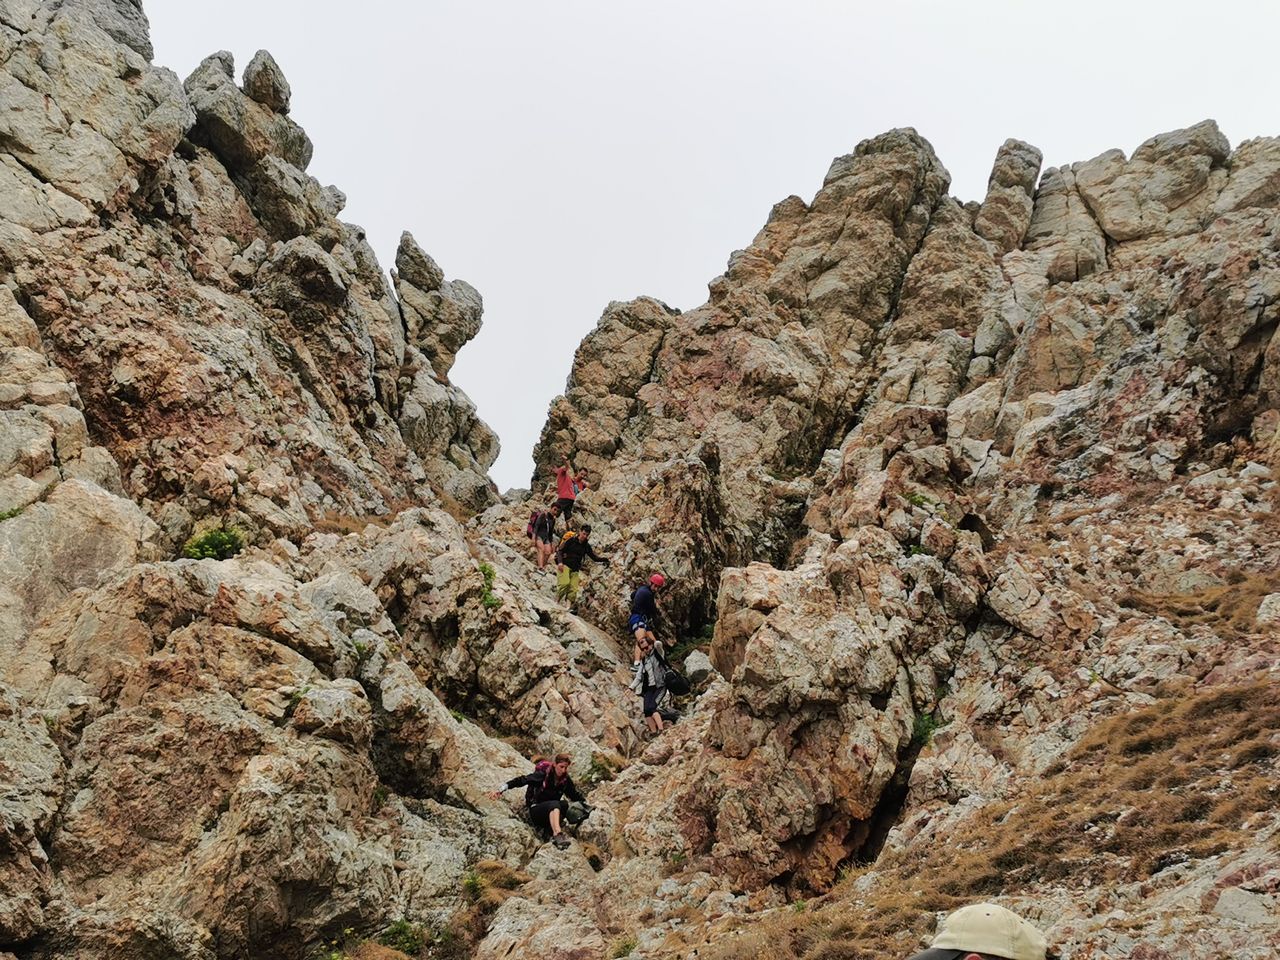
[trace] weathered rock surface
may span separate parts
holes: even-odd
[[[498,441],[448,375],[458,351],[478,331],[483,301],[404,234],[388,284],[361,230],[338,219],[345,197],[306,174],[312,144],[288,115],[292,91],[272,56],[260,50],[237,85],[230,54],[209,56],[185,82],[151,64],[146,22],[135,0],[6,1],[0,17],[0,736],[0,952],[19,959],[305,957],[404,920],[458,936],[474,957],[767,957],[787,940],[797,955],[835,957],[846,939],[906,956],[925,941],[938,898],[1002,897],[1045,929],[1065,960],[1102,956],[1271,957],[1280,947],[1276,910],[1277,664],[1280,660],[1280,336],[1280,145],[1266,138],[1231,147],[1211,120],[1041,175],[1039,150],[1011,139],[999,149],[984,202],[961,206],[928,142],[911,130],[888,131],[834,161],[814,200],[784,199],[695,310],[681,313],[649,298],[609,305],[549,413],[529,499],[501,504],[487,475]],[[579,508],[612,566],[588,569],[582,599],[567,611],[529,559],[524,523],[564,456],[593,473]],[[630,588],[656,568],[668,575],[661,627],[695,686],[674,726],[652,741],[641,736],[623,621]],[[548,847],[493,791],[543,753],[568,752],[595,809],[568,851]],[[228,561],[175,559],[192,531],[238,525],[251,544]]]
[[[1277,223],[1266,140],[1232,155],[1213,123],[1150,139],[1128,161],[1119,152],[1037,176],[1039,151],[1012,140],[999,150],[988,199],[974,214],[931,192],[906,257],[877,261],[868,250],[804,292],[779,284],[790,262],[831,263],[841,242],[806,254],[803,241],[822,225],[835,184],[844,197],[874,178],[899,215],[913,208],[901,185],[928,185],[937,160],[912,134],[893,133],[838,161],[815,202],[784,201],[750,250],[735,254],[706,306],[679,316],[651,301],[612,306],[579,351],[566,396],[552,405],[534,489],[566,454],[598,477],[585,502],[603,544],[625,544],[620,563],[594,577],[600,599],[655,568],[680,578],[666,599],[677,630],[698,631],[715,610],[711,657],[725,680],[702,695],[696,712],[599,794],[595,842],[689,864],[730,889],[828,890],[843,869],[906,843],[942,850],[987,801],[1018,798],[1095,723],[1183,687],[1274,681],[1277,632],[1269,627],[1276,568],[1274,442],[1277,401],[1270,391],[1276,324],[1267,305]],[[682,931],[644,920],[645,956],[768,956],[771,946],[710,948],[728,930],[751,933],[738,908]],[[1196,949],[1271,950],[1280,929],[1243,895],[1231,929]],[[1097,944],[1189,947],[1195,935],[1113,941],[1088,924],[1060,926],[1065,955]],[[521,948],[568,924],[571,914],[540,893],[541,916],[524,914]],[[766,327],[774,377],[752,406],[757,327],[775,315],[796,321]],[[846,236],[876,236],[886,207],[863,199],[842,223]],[[830,344],[832,297],[839,305],[841,352],[794,351],[803,330]],[[787,460],[768,431],[791,412],[800,389],[810,405],[786,435]],[[705,481],[659,484],[690,452],[706,470]],[[669,549],[642,546],[669,530],[665,503],[688,496]],[[711,559],[720,576],[685,579],[685,556]],[[858,279],[892,263],[878,301]],[[831,420],[821,394],[831,383],[846,406]],[[1187,907],[1187,929],[1202,929],[1201,906]],[[1137,886],[1115,896],[1137,913]],[[1267,858],[1247,842],[1236,855]],[[662,903],[657,879],[642,894]]]
[[[141,19],[137,4],[34,4],[26,17],[15,9],[7,36],[11,47],[0,82],[8,91],[3,131],[13,184],[0,237],[7,291],[39,330],[50,364],[32,358],[30,337],[5,349],[3,402],[83,404],[89,433],[114,456],[122,471],[121,486],[179,543],[203,517],[237,523],[256,536],[301,535],[319,516],[385,514],[436,492],[478,510],[497,499],[485,472],[497,454],[497,441],[456,387],[429,399],[417,379],[429,363],[416,342],[406,343],[402,312],[360,229],[337,220],[344,198],[304,173],[312,148],[303,131],[285,116],[290,91],[278,66],[262,51],[245,70],[246,93],[235,85],[230,54],[208,57],[183,85],[168,71],[152,67],[100,25],[107,11]],[[466,290],[466,324],[452,323],[446,336],[454,353],[479,328],[479,296],[459,281],[441,283],[449,291]],[[225,472],[231,482],[207,482]]]

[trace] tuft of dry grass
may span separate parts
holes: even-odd
[[[482,859],[475,864],[474,870],[488,886],[507,891],[514,890],[531,880],[531,876],[501,861],[493,859]]]
[[[1200,624],[1216,630],[1229,639],[1236,639],[1254,632],[1257,612],[1263,598],[1270,593],[1280,591],[1280,570],[1267,573],[1249,576],[1238,574],[1235,582],[1186,594],[1162,594],[1133,591],[1122,601],[1125,605],[1165,619],[1175,626],[1183,629]]]
[[[1193,693],[1177,692],[1145,708],[1098,723],[1066,757],[1014,801],[988,805],[942,842],[886,853],[873,868],[875,879],[868,892],[856,892],[851,877],[803,913],[780,909],[745,925],[737,936],[720,934],[698,954],[711,960],[871,960],[912,954],[933,927],[933,915],[979,899],[1030,892],[1041,884],[1109,883],[1141,880],[1173,864],[1206,857],[1245,845],[1249,817],[1280,805],[1280,701],[1267,683]],[[687,954],[690,944],[680,944],[673,956]]]
[[[533,878],[529,875],[497,860],[484,859],[477,862],[464,880],[464,893],[470,904],[456,913],[451,922],[451,928],[464,939],[468,948],[473,947],[485,937],[492,916],[502,904],[518,888]]]
[[[445,512],[458,522],[464,525],[476,515],[476,511],[467,507],[446,491],[443,487],[437,488],[433,487],[432,489]]]

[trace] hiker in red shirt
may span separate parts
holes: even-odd
[[[577,496],[588,487],[586,470],[580,470],[576,473],[567,457],[563,465],[555,470],[557,497],[556,505],[560,508],[560,513],[565,519],[566,530],[570,528],[571,522],[571,516],[575,505]]]

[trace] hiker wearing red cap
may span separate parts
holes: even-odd
[[[1009,910],[992,903],[979,903],[960,908],[947,917],[929,949],[915,955],[909,960],[1046,960],[1046,941],[1038,929]]]
[[[633,663],[641,660],[640,641],[646,638],[652,643],[658,644],[655,632],[658,610],[656,603],[656,594],[665,586],[665,577],[660,573],[652,573],[647,583],[634,590],[628,628],[635,640],[635,646],[633,652]]]

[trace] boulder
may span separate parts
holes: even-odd
[[[206,58],[184,82],[183,86],[196,116],[196,123],[189,134],[193,140],[209,147],[232,173],[245,174],[266,156],[275,156],[304,171],[312,158],[312,145],[302,128],[285,116],[245,95],[234,83],[234,62],[230,53],[221,51]],[[260,80],[260,71],[253,76]]]
[[[280,114],[288,114],[291,95],[291,89],[281,70],[269,52],[259,49],[246,67],[242,79],[243,90],[253,100]]]

